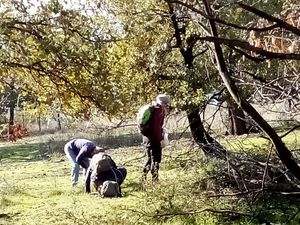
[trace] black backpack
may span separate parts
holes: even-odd
[[[118,182],[114,181],[107,180],[109,181],[105,181],[102,185],[99,193],[101,197],[121,197],[121,190],[119,185]]]

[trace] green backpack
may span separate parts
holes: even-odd
[[[137,125],[139,130],[141,134],[148,137],[151,132],[151,128],[150,123],[152,116],[153,111],[155,106],[148,104],[140,108],[137,115]]]

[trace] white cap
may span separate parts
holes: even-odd
[[[171,105],[171,101],[169,96],[165,94],[159,94],[156,98],[156,100],[157,104],[162,105],[169,106]]]

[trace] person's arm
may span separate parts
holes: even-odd
[[[154,110],[155,115],[153,117],[152,125],[153,127],[154,141],[158,143],[160,143],[163,139],[163,130],[164,114],[162,108],[155,108],[155,112]]]
[[[92,174],[91,169],[91,167],[89,167],[86,173],[85,182],[85,191],[88,193],[92,192],[91,191],[90,187],[91,177],[91,172]]]
[[[117,166],[114,160],[109,156],[110,158],[110,163],[112,168],[117,168]]]
[[[88,157],[82,157],[79,162],[79,164],[82,168],[87,169],[88,169],[89,165],[90,165],[90,161]]]
[[[120,168],[114,169],[114,170],[117,180],[116,180],[119,184],[120,185],[122,184],[125,179],[127,174],[127,170],[123,167],[118,167]]]
[[[80,150],[76,158],[76,162],[80,164],[80,162],[85,155],[87,154],[88,150],[87,146],[85,144]]]
[[[120,184],[119,187],[119,195],[118,193],[117,197],[122,197],[122,192]]]

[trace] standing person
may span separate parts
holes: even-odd
[[[147,160],[145,164],[143,169],[142,182],[146,181],[148,172],[151,171],[152,177],[152,181],[156,182],[158,179],[159,164],[161,163],[162,150],[165,146],[163,141],[164,137],[163,130],[164,119],[167,112],[167,110],[171,103],[170,97],[164,94],[160,94],[156,97],[156,101],[152,107],[151,118],[149,122],[149,133],[147,136],[143,136],[143,144],[145,145],[147,154]]]
[[[93,142],[89,140],[85,139],[74,139],[70,141],[64,146],[64,151],[68,159],[70,160],[72,168],[71,171],[71,178],[72,186],[75,186],[78,182],[79,174],[80,170],[80,166],[84,168],[84,173],[85,175],[86,171],[89,166],[89,159],[95,154],[104,151],[104,149],[98,146]]]

